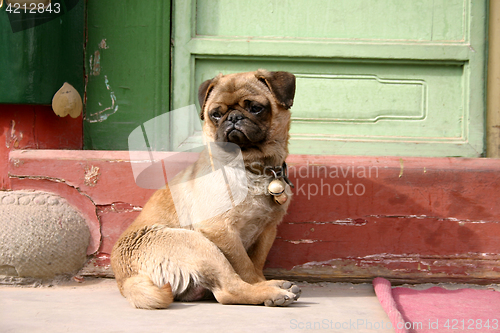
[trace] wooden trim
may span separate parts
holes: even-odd
[[[488,78],[487,82],[487,156],[496,158],[500,157],[500,0],[490,0],[489,40]]]

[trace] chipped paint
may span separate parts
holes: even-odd
[[[332,224],[348,226],[363,226],[367,224],[368,222],[368,221],[363,219],[357,218],[359,219],[346,218],[348,219],[339,220],[331,222],[328,223]]]
[[[93,55],[91,54],[89,58],[89,75],[92,75],[93,71]]]
[[[22,161],[18,159],[11,159],[12,165],[16,168],[20,167],[23,163],[24,165],[24,161]]]
[[[20,140],[21,142],[23,138],[23,134],[20,130],[18,135],[15,128],[16,124],[15,120],[11,120],[10,133],[10,135],[6,135],[6,140],[5,144],[7,149],[14,148],[19,148],[20,144]]]
[[[102,49],[108,49],[109,47],[107,45],[106,39],[102,39],[100,43],[99,44],[99,48]]]
[[[304,239],[300,239],[302,240],[285,240],[283,241],[289,242],[293,244],[310,244],[318,242],[320,242],[320,240]]]
[[[98,49],[97,51],[94,52],[94,56],[90,56],[90,75],[97,76],[100,74],[101,74],[101,54]]]
[[[466,253],[447,256],[436,255],[422,256],[415,254],[394,254],[382,253],[360,257],[336,258],[323,261],[313,261],[294,266],[290,269],[276,268],[269,268],[264,271],[266,277],[271,278],[292,279],[308,281],[335,281],[368,282],[378,276],[383,276],[394,281],[414,283],[448,281],[465,282],[469,283],[491,281],[497,281],[500,277],[500,255],[487,253]]]
[[[100,254],[90,258],[83,268],[78,272],[79,276],[86,277],[84,276],[100,277],[104,277],[109,278],[114,277],[113,270],[112,272],[110,261],[110,255],[108,254],[100,253]]]
[[[90,167],[85,168],[85,172],[84,183],[86,186],[93,187],[97,184],[100,174],[99,172],[100,168],[96,166],[92,166],[89,168]]]
[[[456,222],[460,225],[471,224],[477,224],[496,223],[500,223],[500,220],[498,221],[471,220],[469,219],[460,219],[452,217],[442,217],[423,215],[369,215],[367,217],[381,218],[385,218],[408,219],[428,219],[440,221],[445,221]]]
[[[105,84],[106,88],[109,92],[111,101],[111,105],[108,107],[102,110],[95,113],[90,114],[89,117],[87,117],[86,121],[90,123],[102,122],[104,121],[110,116],[117,112],[119,107],[116,101],[116,97],[114,92],[111,88],[107,75],[104,76],[105,80]],[[107,112],[107,111],[111,111],[112,112]]]
[[[128,203],[122,202],[114,202],[110,204],[101,205],[97,205],[98,211],[100,214],[103,213],[123,213],[138,212],[142,211],[142,207],[132,205]]]
[[[90,75],[95,76],[99,76],[101,72],[101,54],[99,50],[95,50],[93,55],[92,53],[89,58],[89,69]],[[108,49],[109,47],[107,46],[106,39],[102,39],[100,43],[98,45],[99,49]]]
[[[335,225],[352,226],[363,226],[367,224],[368,222],[367,220],[359,218],[354,219],[352,218],[344,218],[346,219],[341,219],[333,221],[321,222],[314,221],[296,222],[288,222],[288,224],[311,224],[320,225],[331,224]],[[311,228],[311,231],[314,231],[314,228]]]
[[[323,266],[330,266],[334,268],[335,268],[335,265],[331,265],[332,261],[333,260],[339,260],[337,259],[332,259],[332,260],[323,261],[316,261],[308,262],[298,266],[294,266],[292,269],[292,270],[296,268],[297,267],[306,267]]]
[[[63,183],[72,187],[79,191],[79,188],[71,185],[67,183],[65,179],[61,178],[52,177],[46,176],[36,176],[18,175],[14,175],[10,173],[9,174],[9,178],[14,179],[20,179],[39,180],[46,180],[52,182],[59,183]]]
[[[400,166],[400,170],[399,177],[400,179],[403,175],[404,169],[404,165],[403,160],[401,157],[399,160]]]

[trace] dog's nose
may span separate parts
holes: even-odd
[[[227,120],[233,123],[235,123],[244,118],[243,114],[240,112],[242,111],[234,110],[230,112],[227,118]]]

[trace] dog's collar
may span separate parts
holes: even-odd
[[[287,165],[284,161],[281,166],[279,166],[266,169],[271,172],[273,178],[270,182],[267,188],[268,189],[268,193],[272,195],[274,202],[280,205],[285,204],[288,200],[288,196],[286,192],[286,183],[291,187],[295,187],[291,182],[288,177],[288,170]]]
[[[279,166],[266,166],[261,170],[261,174],[272,178],[273,179],[283,179],[290,187],[294,188],[294,187],[293,183],[289,180],[288,175],[288,167],[285,161],[283,164]]]

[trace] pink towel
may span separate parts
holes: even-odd
[[[398,310],[397,304],[395,302],[392,295],[391,288],[391,283],[387,280],[383,278],[378,277],[374,279],[373,283],[376,294],[382,307],[387,314],[396,333],[406,333],[410,332],[405,328],[405,322],[401,314]]]
[[[397,333],[402,332],[430,333],[449,332],[500,332],[500,292],[489,290],[466,289],[450,290],[438,287],[434,287],[424,290],[417,290],[401,287],[391,288],[390,282],[382,278],[376,278],[373,282],[376,294],[382,306],[388,315]]]

